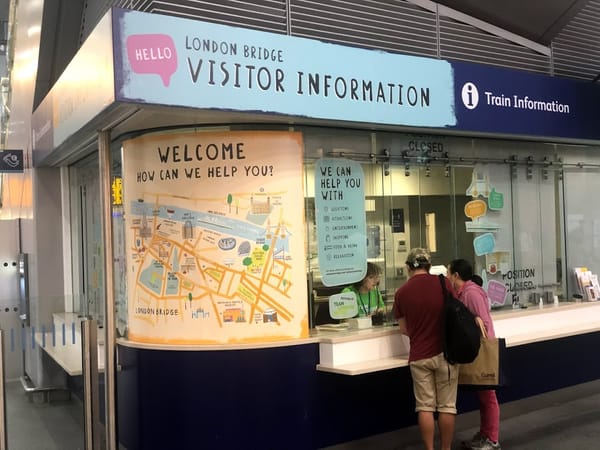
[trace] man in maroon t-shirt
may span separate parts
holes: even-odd
[[[429,252],[421,247],[410,250],[406,263],[409,280],[395,292],[394,314],[398,322],[401,332],[410,338],[409,364],[413,381],[413,387],[416,403],[416,408],[421,436],[427,450],[433,450],[435,430],[434,412],[438,411],[438,422],[442,450],[450,450],[454,432],[458,374],[457,366],[448,364],[443,355],[441,343],[441,321],[444,300],[439,277],[429,274],[431,260]],[[445,280],[449,291],[453,290],[449,282]]]

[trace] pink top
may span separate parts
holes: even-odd
[[[478,285],[469,280],[465,282],[461,288],[456,293],[458,297],[469,309],[473,314],[481,318],[484,324],[488,337],[495,337],[495,333],[493,323],[490,312],[489,304],[486,292]]]

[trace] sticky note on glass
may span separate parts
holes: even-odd
[[[504,305],[506,296],[507,290],[506,286],[502,283],[498,281],[494,280],[489,280],[487,287],[487,294],[489,299],[492,306],[497,305]]]
[[[465,205],[464,210],[466,216],[474,220],[485,215],[487,211],[487,207],[486,203],[482,200],[474,200],[470,201]]]
[[[485,255],[493,252],[495,248],[495,239],[493,233],[485,233],[473,239],[473,244],[476,256],[480,256]]]
[[[503,208],[504,204],[503,194],[499,192],[496,192],[495,188],[493,188],[489,196],[488,201],[488,205],[490,210],[500,210]]]

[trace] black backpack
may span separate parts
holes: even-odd
[[[442,348],[444,356],[448,363],[453,364],[459,363],[460,364],[473,362],[478,354],[480,345],[481,331],[476,321],[476,317],[461,301],[453,297],[448,291],[446,287],[444,275],[439,275],[442,291],[444,298],[444,305],[442,315]]]

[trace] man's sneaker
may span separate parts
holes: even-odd
[[[461,444],[462,449],[472,449],[477,448],[482,445],[482,444],[486,439],[480,432],[476,432],[473,437],[469,440],[462,441]]]
[[[495,442],[493,442],[487,438],[483,439],[485,440],[482,440],[480,445],[471,447],[472,450],[501,450],[501,447],[499,442],[493,443]]]

